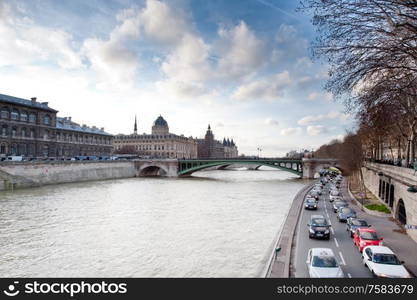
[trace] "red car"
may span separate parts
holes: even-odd
[[[358,248],[361,253],[365,247],[368,246],[382,246],[382,242],[383,238],[379,238],[376,231],[374,229],[370,228],[358,228],[355,232],[353,238],[354,243]]]

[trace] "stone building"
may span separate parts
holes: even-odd
[[[84,125],[82,126],[72,121],[70,117],[66,118],[57,117],[58,111],[49,107],[48,102],[38,102],[36,98],[29,100],[0,94],[0,156],[15,155],[22,155],[28,157],[71,157],[81,155],[88,155],[105,156],[110,155],[112,148],[112,142],[113,136],[105,132],[103,128],[89,127]]]
[[[135,118],[134,130],[133,134],[128,135],[120,134],[115,136],[114,143],[114,151],[123,151],[123,149],[129,149],[129,153],[132,151],[140,156],[158,158],[197,158],[197,142],[191,137],[186,137],[183,135],[177,135],[169,132],[169,126],[165,119],[160,115],[153,123],[151,134],[145,134],[147,133],[139,134],[137,132],[137,123]]]
[[[197,139],[198,145],[198,158],[206,159],[221,158],[233,158],[238,157],[238,150],[236,145],[234,141],[224,138],[222,142],[215,139],[212,130],[209,124],[204,139]]]

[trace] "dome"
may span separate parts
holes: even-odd
[[[168,124],[164,118],[160,115],[154,122],[154,126],[166,126],[164,127],[168,126]]]

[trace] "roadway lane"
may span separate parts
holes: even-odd
[[[293,269],[292,276],[297,277],[309,277],[306,263],[307,253],[310,248],[331,248],[336,256],[344,272],[346,277],[373,277],[368,269],[363,266],[360,252],[354,245],[352,239],[346,230],[346,223],[341,223],[337,220],[336,215],[333,211],[332,205],[329,201],[329,183],[327,183],[323,190],[323,193],[318,202],[318,210],[305,210],[303,206],[298,222],[296,231],[294,256],[292,258],[292,267]],[[331,224],[331,235],[330,240],[309,239],[308,230],[307,224],[309,223],[311,215],[324,215]],[[350,206],[357,211],[356,207],[353,207],[350,200],[347,200]],[[347,181],[343,180],[341,190],[346,184]]]

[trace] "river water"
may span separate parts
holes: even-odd
[[[307,183],[286,172],[265,169],[257,171],[209,171],[195,173],[194,177],[177,179],[157,178],[137,178],[57,185],[9,192],[0,192],[0,277],[212,277],[255,277],[260,275],[271,252],[271,246],[279,231],[294,196]]]

